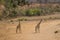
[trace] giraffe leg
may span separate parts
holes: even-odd
[[[38,28],[38,32],[40,33],[40,28]]]
[[[16,34],[18,31],[18,26],[16,29]]]
[[[19,28],[19,33],[21,33],[21,28]]]
[[[17,34],[17,30],[16,28],[16,32]]]
[[[37,27],[35,27],[35,33],[37,33]]]

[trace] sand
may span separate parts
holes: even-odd
[[[10,22],[0,22],[0,40],[60,40],[60,24],[60,20],[46,20],[48,21],[43,21],[40,26],[40,33],[35,33],[35,29],[34,31],[35,27],[39,21],[21,21],[21,29],[22,33],[16,33],[16,28],[18,24],[18,22],[13,22],[13,24]],[[54,32],[56,31],[59,31],[56,35]]]

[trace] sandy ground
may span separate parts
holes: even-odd
[[[40,33],[34,33],[35,31],[34,32],[35,27],[39,21],[21,21],[21,25],[22,33],[17,33],[16,35],[16,27],[18,24],[18,22],[14,22],[13,24],[10,22],[0,22],[0,40],[60,40],[60,32],[59,34],[60,31],[60,20],[48,20],[50,21],[45,21],[41,23],[40,28]],[[59,32],[56,34],[54,33],[57,29]]]

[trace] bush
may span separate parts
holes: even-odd
[[[27,10],[26,11],[26,16],[40,16],[42,12],[41,11],[40,9],[29,9]]]
[[[26,21],[27,21],[27,19],[23,19]]]
[[[33,11],[33,15],[36,16],[40,16],[41,12],[41,10],[39,9],[34,9]]]
[[[48,15],[52,13],[53,13],[53,9],[48,7],[43,7],[45,8],[41,8],[37,9],[39,8],[31,9],[26,10],[26,16],[36,16],[45,15],[49,14]]]
[[[32,16],[33,14],[32,10],[27,10],[25,15],[28,16]]]
[[[21,21],[21,19],[18,19],[18,21]]]
[[[49,7],[46,8],[42,10],[44,10],[44,14],[49,14],[53,13],[53,9]]]
[[[22,19],[18,19],[18,21],[23,21],[23,17]]]
[[[27,21],[27,19],[25,18],[20,18],[22,19],[18,19],[18,21]]]
[[[54,9],[55,12],[60,12],[60,6],[58,4]]]
[[[17,16],[17,12],[16,11],[12,11],[11,15],[10,13],[9,16],[10,17],[16,17]]]

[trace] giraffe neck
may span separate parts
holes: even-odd
[[[37,24],[40,25],[42,21],[42,20]]]

